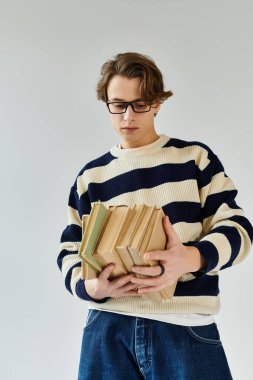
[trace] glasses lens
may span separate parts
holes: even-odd
[[[126,110],[127,105],[124,103],[118,102],[114,102],[112,103],[108,103],[108,106],[111,113],[124,113]]]
[[[149,111],[151,107],[149,107],[151,106],[142,101],[138,102],[134,102],[132,103],[133,105],[134,111],[139,113],[144,112],[145,112]]]

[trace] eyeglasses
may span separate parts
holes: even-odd
[[[148,104],[141,100],[140,101],[136,101],[128,102],[122,101],[108,102],[106,103],[110,113],[115,114],[122,114],[126,112],[129,105],[130,105],[134,112],[138,113],[142,113],[149,112],[151,108],[151,104]]]

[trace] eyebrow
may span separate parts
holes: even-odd
[[[108,99],[110,102],[113,101],[128,102],[126,100],[118,98],[113,98],[110,100]],[[143,99],[140,98],[132,100],[132,102],[134,102],[142,100]]]

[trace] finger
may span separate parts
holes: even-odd
[[[138,290],[138,285],[131,283],[129,283],[117,289],[119,291],[124,293],[125,292],[131,291],[132,290],[136,290],[134,291]]]
[[[163,289],[163,286],[156,286],[152,287],[147,287],[138,289],[138,293],[141,294],[146,294],[152,292],[159,291]]]
[[[128,283],[130,283],[132,277],[133,279],[134,275],[135,274],[127,274],[129,275],[124,275],[114,279],[114,280],[111,281],[111,286],[112,284],[115,288],[119,288],[123,286]]]
[[[115,267],[115,265],[113,264],[108,264],[101,272],[98,277],[100,279],[104,280],[108,280],[109,277]]]
[[[135,277],[131,279],[131,282],[137,285],[142,286],[158,286],[162,284],[163,282],[160,277],[154,278],[155,277],[149,278],[139,278]]]
[[[165,261],[168,260],[168,252],[166,251],[149,251],[144,254],[144,260],[161,260]]]
[[[148,267],[144,266],[136,266],[132,267],[132,272],[149,276],[154,276],[152,277],[159,276],[161,273],[161,267],[159,266]]]
[[[163,224],[164,230],[167,236],[167,246],[170,245],[170,246],[174,244],[178,243],[179,239],[179,238],[168,216],[164,216],[166,217],[163,217]]]

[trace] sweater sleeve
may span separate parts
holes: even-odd
[[[233,182],[226,174],[223,166],[218,157],[208,148],[208,155],[205,159],[205,163],[199,171],[198,181],[199,185],[199,191],[201,204],[203,232],[199,241],[194,244],[199,250],[205,259],[207,264],[205,268],[195,273],[200,276],[211,271],[216,272],[232,266],[241,262],[247,255],[251,248],[253,233],[253,229],[251,224],[245,216],[243,211],[237,204],[235,200],[237,192]]]
[[[57,259],[57,263],[59,268],[62,273],[65,280],[65,286],[72,295],[80,299],[100,303],[104,303],[109,297],[104,298],[100,300],[95,300],[88,295],[85,288],[85,282],[82,278],[82,271],[81,264],[82,262],[78,255],[79,250],[82,238],[82,212],[80,204],[80,199],[77,191],[76,182],[75,182],[70,191],[68,203],[68,222],[66,228],[63,230],[60,241],[60,252]],[[82,200],[84,203],[85,195]]]

